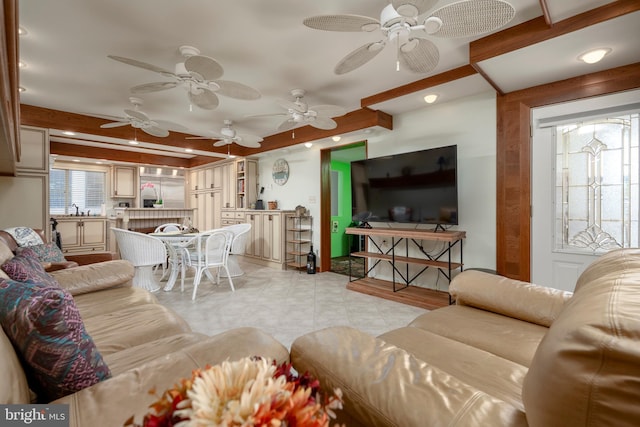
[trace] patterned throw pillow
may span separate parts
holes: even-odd
[[[19,282],[30,280],[36,283],[40,283],[52,286],[59,286],[56,280],[46,272],[35,254],[24,250],[22,255],[17,255],[3,264],[0,268],[12,279]]]
[[[25,371],[30,382],[30,387],[39,395],[39,401],[48,402],[83,389],[110,377],[111,373],[91,337],[86,330],[72,296],[66,290],[29,281],[22,283],[11,280],[0,279],[0,322],[5,332],[26,363]]]
[[[33,253],[39,260],[41,262],[62,262],[66,261],[63,253],[57,245],[52,242],[43,244],[16,248],[16,255],[25,255]]]

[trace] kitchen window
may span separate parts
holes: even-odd
[[[60,169],[52,168],[50,171],[50,189],[49,193],[50,215],[63,215],[67,214],[74,215],[78,212],[87,215],[100,214],[106,201],[106,180],[107,174],[103,171],[95,171],[68,169]]]

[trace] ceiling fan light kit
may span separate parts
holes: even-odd
[[[426,13],[437,3],[437,0],[394,0],[382,9],[379,20],[359,15],[325,15],[315,16],[304,19],[303,24],[310,28],[327,31],[358,32],[372,32],[379,29],[383,38],[376,42],[366,44],[352,51],[339,61],[333,72],[339,75],[355,70],[373,59],[390,41],[397,48],[396,70],[402,65],[413,73],[429,73],[436,67],[439,61],[438,47],[424,36],[433,36],[449,38],[477,36],[497,29],[507,24],[516,15],[513,6],[504,0],[465,0],[446,5],[434,11],[423,20],[419,16]]]

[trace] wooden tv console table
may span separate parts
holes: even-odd
[[[430,309],[446,305],[451,302],[448,292],[441,291],[410,285],[414,280],[429,268],[435,268],[450,282],[454,270],[463,268],[462,242],[466,237],[466,231],[438,231],[423,229],[389,228],[359,228],[351,227],[346,229],[346,235],[372,237],[388,237],[391,241],[390,249],[385,250],[373,240],[368,239],[368,246],[374,246],[377,251],[359,251],[350,253],[350,257],[359,257],[368,260],[372,260],[372,264],[366,268],[364,277],[354,279],[351,275],[347,288],[353,290],[420,307]],[[368,273],[379,264],[385,261],[392,265],[392,281],[387,281],[368,277]],[[424,251],[421,241],[439,241],[445,243],[444,249],[436,255],[432,255]],[[425,256],[421,258],[409,257],[409,248],[411,242]],[[452,261],[452,250],[456,245],[460,245],[459,258],[457,262]],[[422,266],[422,269],[411,277],[409,270],[409,264]],[[400,271],[398,263],[405,264],[405,272]],[[404,256],[396,254],[403,248]]]

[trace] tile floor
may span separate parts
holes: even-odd
[[[232,293],[227,280],[221,278],[220,285],[213,285],[204,277],[198,288],[196,300],[192,301],[192,276],[187,275],[184,292],[180,292],[180,279],[171,291],[160,291],[155,294],[161,303],[175,310],[188,322],[194,331],[212,335],[237,327],[248,326],[258,327],[272,335],[288,348],[296,337],[311,331],[334,325],[346,325],[355,327],[374,335],[405,325],[427,310],[347,290],[348,277],[331,272],[309,275],[304,272],[278,270],[254,264],[241,259],[239,263],[246,274],[233,279],[236,291]]]

